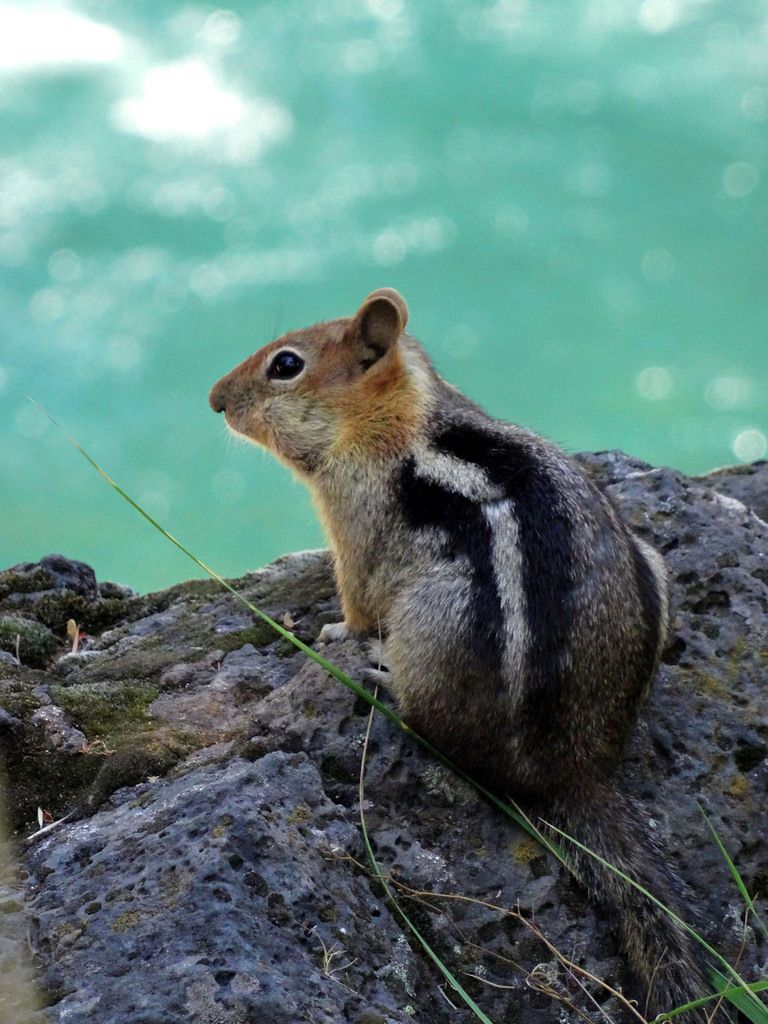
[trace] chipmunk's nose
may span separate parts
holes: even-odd
[[[228,387],[227,378],[222,378],[212,387],[209,393],[209,403],[214,412],[219,413],[224,412],[226,408]]]

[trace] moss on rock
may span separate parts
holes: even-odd
[[[45,665],[61,645],[50,629],[40,623],[25,617],[13,615],[1,615],[0,620],[0,649],[17,656],[23,665],[38,667]]]
[[[89,787],[81,793],[79,802],[82,809],[90,813],[96,810],[118,789],[139,784],[164,775],[197,745],[188,737],[180,738],[164,728],[153,732],[141,733],[124,742],[120,749],[108,756],[102,758],[98,770]]]
[[[52,585],[51,575],[42,566],[37,566],[30,571],[21,571],[16,567],[0,572],[0,602],[11,594],[32,593],[49,589]]]
[[[218,646],[226,652],[237,650],[247,644],[251,644],[254,648],[261,648],[278,639],[279,635],[269,624],[262,620],[256,620],[253,625],[243,629],[234,631],[221,635],[217,642]]]
[[[165,685],[163,673],[174,666],[187,665],[251,645],[274,680],[282,677],[275,653],[279,644],[281,656],[295,652],[265,621],[243,618],[241,607],[209,580],[188,581],[161,593],[139,597],[119,588],[100,587],[91,568],[56,555],[37,564],[25,563],[0,573],[0,647],[15,655],[18,636],[21,666],[8,665],[0,682],[0,705],[21,723],[4,735],[10,812],[15,829],[34,830],[38,806],[58,817],[72,810],[93,813],[115,790],[167,774],[183,757],[221,738],[221,730],[210,733],[207,716],[216,714],[216,690],[206,689],[218,666],[203,666],[181,686]],[[283,560],[274,572],[251,574],[235,582],[236,588],[279,619],[287,610],[300,617],[304,607],[312,610],[303,624],[309,640],[315,634],[314,589],[332,593],[332,579],[326,555]],[[67,722],[84,734],[87,741],[77,750],[47,750],[43,730],[35,726],[35,711],[49,703],[63,711]],[[237,711],[236,737],[249,721],[244,707],[258,698],[256,688],[231,683]],[[67,650],[66,631],[70,618],[95,641],[51,664]],[[153,716],[151,705],[171,692],[178,693],[180,709]],[[198,715],[191,690],[199,691],[203,709]],[[223,628],[228,621],[237,626],[231,633]],[[332,614],[324,605],[318,614]]]
[[[98,736],[109,746],[139,729],[146,728],[150,720],[146,710],[159,693],[158,687],[139,680],[126,680],[102,685],[98,684],[52,685],[51,690],[52,700],[66,711],[73,725],[82,730],[90,740]]]
[[[25,730],[21,736],[11,738],[5,745],[7,782],[7,809],[12,828],[16,830],[33,831],[39,807],[56,818],[68,812],[77,794],[89,791],[99,771],[103,757],[40,750],[33,730]]]
[[[94,633],[110,627],[126,616],[131,601],[123,598],[106,598],[93,601],[89,601],[81,595],[68,590],[59,590],[45,594],[36,602],[32,610],[36,618],[51,629],[60,634],[65,634],[68,620],[74,619],[81,630]]]

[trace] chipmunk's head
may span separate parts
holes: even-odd
[[[333,456],[347,455],[352,448],[361,455],[378,453],[402,442],[400,435],[412,418],[412,389],[400,340],[409,316],[405,300],[394,289],[383,288],[369,294],[354,317],[325,322],[287,334],[260,349],[215,384],[208,398],[215,412],[224,412],[228,426],[235,432],[270,449],[295,468],[310,473]]]

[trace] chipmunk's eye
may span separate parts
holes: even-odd
[[[305,364],[303,359],[293,351],[287,350],[282,350],[276,354],[270,363],[267,370],[267,377],[270,379],[287,380],[296,377],[303,369]]]

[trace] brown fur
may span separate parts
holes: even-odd
[[[545,820],[562,827],[673,907],[679,885],[649,841],[638,810],[608,784],[654,675],[667,626],[667,584],[661,556],[632,535],[610,503],[559,449],[525,430],[491,419],[436,374],[419,344],[404,333],[408,308],[396,291],[382,289],[369,295],[353,318],[330,321],[286,335],[262,349],[213,386],[210,401],[234,430],[267,447],[299,473],[310,488],[333,551],[345,623],[324,631],[325,639],[355,632],[383,633],[391,685],[407,721],[445,753],[501,793],[522,797]],[[652,990],[651,1006],[662,1012],[706,989],[695,951],[685,933],[638,893],[590,857],[572,849],[573,867],[593,896],[612,907],[631,966]],[[289,379],[275,379],[276,360],[286,351],[301,359],[301,368]]]

